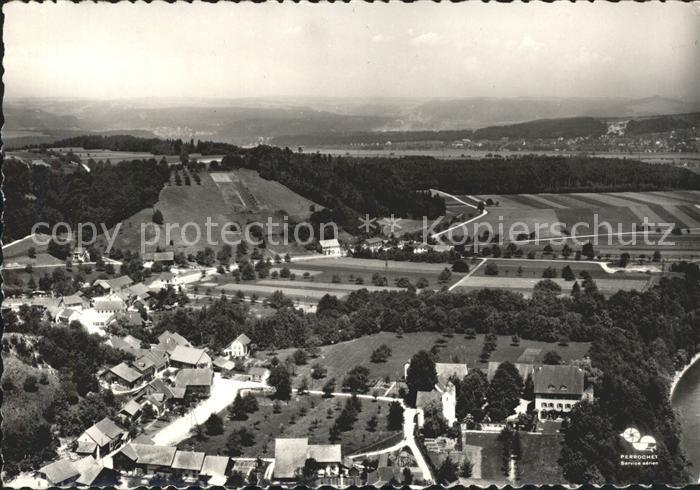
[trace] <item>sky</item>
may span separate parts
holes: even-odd
[[[598,97],[640,97],[659,96],[700,100],[700,3],[609,3],[501,4],[474,2],[455,4],[429,2],[376,4],[361,2],[326,4],[140,3],[69,3],[47,4],[14,2],[3,5],[6,97],[80,97],[109,99],[151,97],[206,97],[227,98],[283,96],[511,97],[524,96]]]

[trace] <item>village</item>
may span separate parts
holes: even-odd
[[[465,359],[460,362],[435,362],[425,351],[415,352],[399,369],[377,382],[366,380],[356,386],[344,379],[342,390],[327,385],[308,387],[306,376],[297,387],[282,388],[269,381],[278,359],[259,351],[246,334],[239,334],[226,346],[195,345],[180,334],[166,330],[158,335],[156,343],[147,343],[128,332],[152,328],[155,309],[154,297],[167,291],[193,292],[196,282],[211,281],[217,269],[184,269],[174,267],[172,251],[147,254],[143,266],[161,271],[137,284],[127,275],[85,283],[79,292],[64,297],[39,291],[4,300],[3,309],[18,313],[29,306],[58,329],[77,325],[102,338],[103,344],[128,354],[132,360],[105,366],[96,374],[102,390],[111,392],[120,405],[116,418],[102,418],[59,450],[60,458],[38,469],[33,475],[20,475],[37,486],[112,485],[123,487],[172,483],[238,486],[245,483],[361,485],[406,484],[423,485],[445,480],[445,472],[464,483],[495,480],[487,471],[489,455],[479,440],[485,436],[498,446],[504,433],[556,435],[575,403],[593,400],[593,391],[580,365],[566,365],[542,357],[541,349],[524,348],[516,363]],[[373,416],[365,428],[354,428],[371,436],[378,425],[388,424],[383,438],[348,451],[331,430],[330,436],[274,437],[271,447],[256,455],[224,445],[211,452],[193,450],[198,434],[209,433],[241,399],[254,398],[262,405],[280,389],[292,391],[286,402],[289,407],[302,397],[345,401],[342,417],[353,403],[368,403],[389,407],[386,423]],[[457,387],[471,375],[487,384],[514,374],[518,400],[495,421],[479,406],[474,413],[483,413],[478,419],[458,408]],[[495,481],[516,482],[516,461],[523,456],[516,450],[509,456],[511,462]],[[320,242],[320,256],[340,259],[342,252],[337,239]],[[369,239],[361,247],[369,254],[380,251],[386,240]],[[313,369],[325,370],[333,360],[309,351],[317,360]],[[90,257],[79,252],[71,256],[78,266]],[[422,363],[416,374],[411,374],[412,363]],[[286,362],[301,356],[297,350]]]

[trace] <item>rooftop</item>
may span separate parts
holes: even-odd
[[[185,368],[187,369],[182,369],[177,373],[175,383],[177,388],[185,388],[188,386],[211,386],[213,377],[212,370],[208,368],[198,369],[193,369]]]
[[[196,365],[202,363],[207,363],[211,362],[211,359],[205,350],[181,345],[176,345],[171,354],[171,362],[178,362],[183,364]]]
[[[136,370],[124,362],[123,362],[111,368],[110,367],[110,372],[129,383],[132,383],[140,379],[142,375]]]
[[[582,395],[584,390],[584,374],[582,370],[574,366],[560,365],[543,365],[535,370],[533,376],[535,394],[552,394],[556,393],[561,394]]]
[[[40,472],[44,474],[51,484],[58,484],[64,482],[79,475],[78,471],[71,462],[66,459],[61,459],[45,466],[40,469]]]
[[[107,444],[113,440],[121,436],[125,431],[110,419],[105,417],[85,431],[86,434],[101,447]]]
[[[174,469],[188,470],[201,471],[206,454],[202,452],[186,451],[179,451],[175,452],[175,456],[171,466]]]
[[[177,449],[170,446],[159,446],[148,444],[140,444],[131,442],[120,451],[131,460],[139,464],[170,467],[172,465]]]

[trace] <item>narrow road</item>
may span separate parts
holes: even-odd
[[[150,436],[156,445],[174,446],[191,435],[191,431],[196,425],[203,424],[211,414],[220,412],[233,402],[239,390],[243,389],[262,388],[266,385],[256,382],[240,381],[224,378],[219,374],[215,373],[210,396],[184,415],[174,420],[154,434]]]
[[[466,221],[453,226],[443,231],[432,234],[432,238],[436,238],[455,229],[462,227],[470,223],[487,215],[488,211],[484,208],[481,214]],[[433,192],[444,197],[448,197],[463,205],[476,209],[478,209],[476,205],[471,204],[464,201],[451,194],[435,189],[431,189],[431,192]],[[473,200],[478,201],[475,197],[469,196],[469,198]]]
[[[450,286],[448,290],[451,291],[457,287],[459,286],[459,284],[466,280],[488,260],[487,258],[482,258],[479,263],[473,268],[467,274],[454,284]]]
[[[415,422],[417,410],[413,408],[407,407],[402,399],[383,396],[379,396],[375,398],[380,401],[397,401],[402,405],[404,418],[403,429],[404,436],[402,441],[388,448],[354,455],[350,458],[355,459],[367,456],[372,456],[399,450],[404,447],[408,446],[413,454],[418,466],[423,474],[423,479],[430,482],[434,481],[429,466],[426,461],[415,440]],[[349,398],[353,394],[342,392],[336,392],[331,394],[333,396]],[[356,396],[362,399],[375,399],[374,395],[358,394]],[[321,395],[325,394],[321,391],[315,390],[309,390],[308,394]]]

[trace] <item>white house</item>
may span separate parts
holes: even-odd
[[[90,261],[90,257],[89,252],[81,247],[76,247],[72,252],[71,260],[75,263],[82,263]]]
[[[584,385],[584,371],[575,366],[557,365],[543,365],[533,370],[533,378],[535,397],[535,405],[539,418],[543,419],[552,416],[557,418],[570,412],[574,405],[582,400],[585,394]]]
[[[224,350],[224,354],[232,358],[244,358],[248,356],[250,352],[249,347],[251,340],[244,334],[240,334],[237,338],[230,343]]]
[[[328,240],[318,240],[321,247],[321,251],[323,255],[332,256],[337,256],[335,257],[341,256],[341,249],[340,244],[337,239],[332,239]]]
[[[422,428],[425,422],[425,412],[427,407],[434,404],[441,408],[443,416],[451,427],[457,420],[456,413],[456,388],[452,382],[448,382],[444,389],[437,387],[432,391],[419,391],[416,398],[417,418],[418,427]]]

